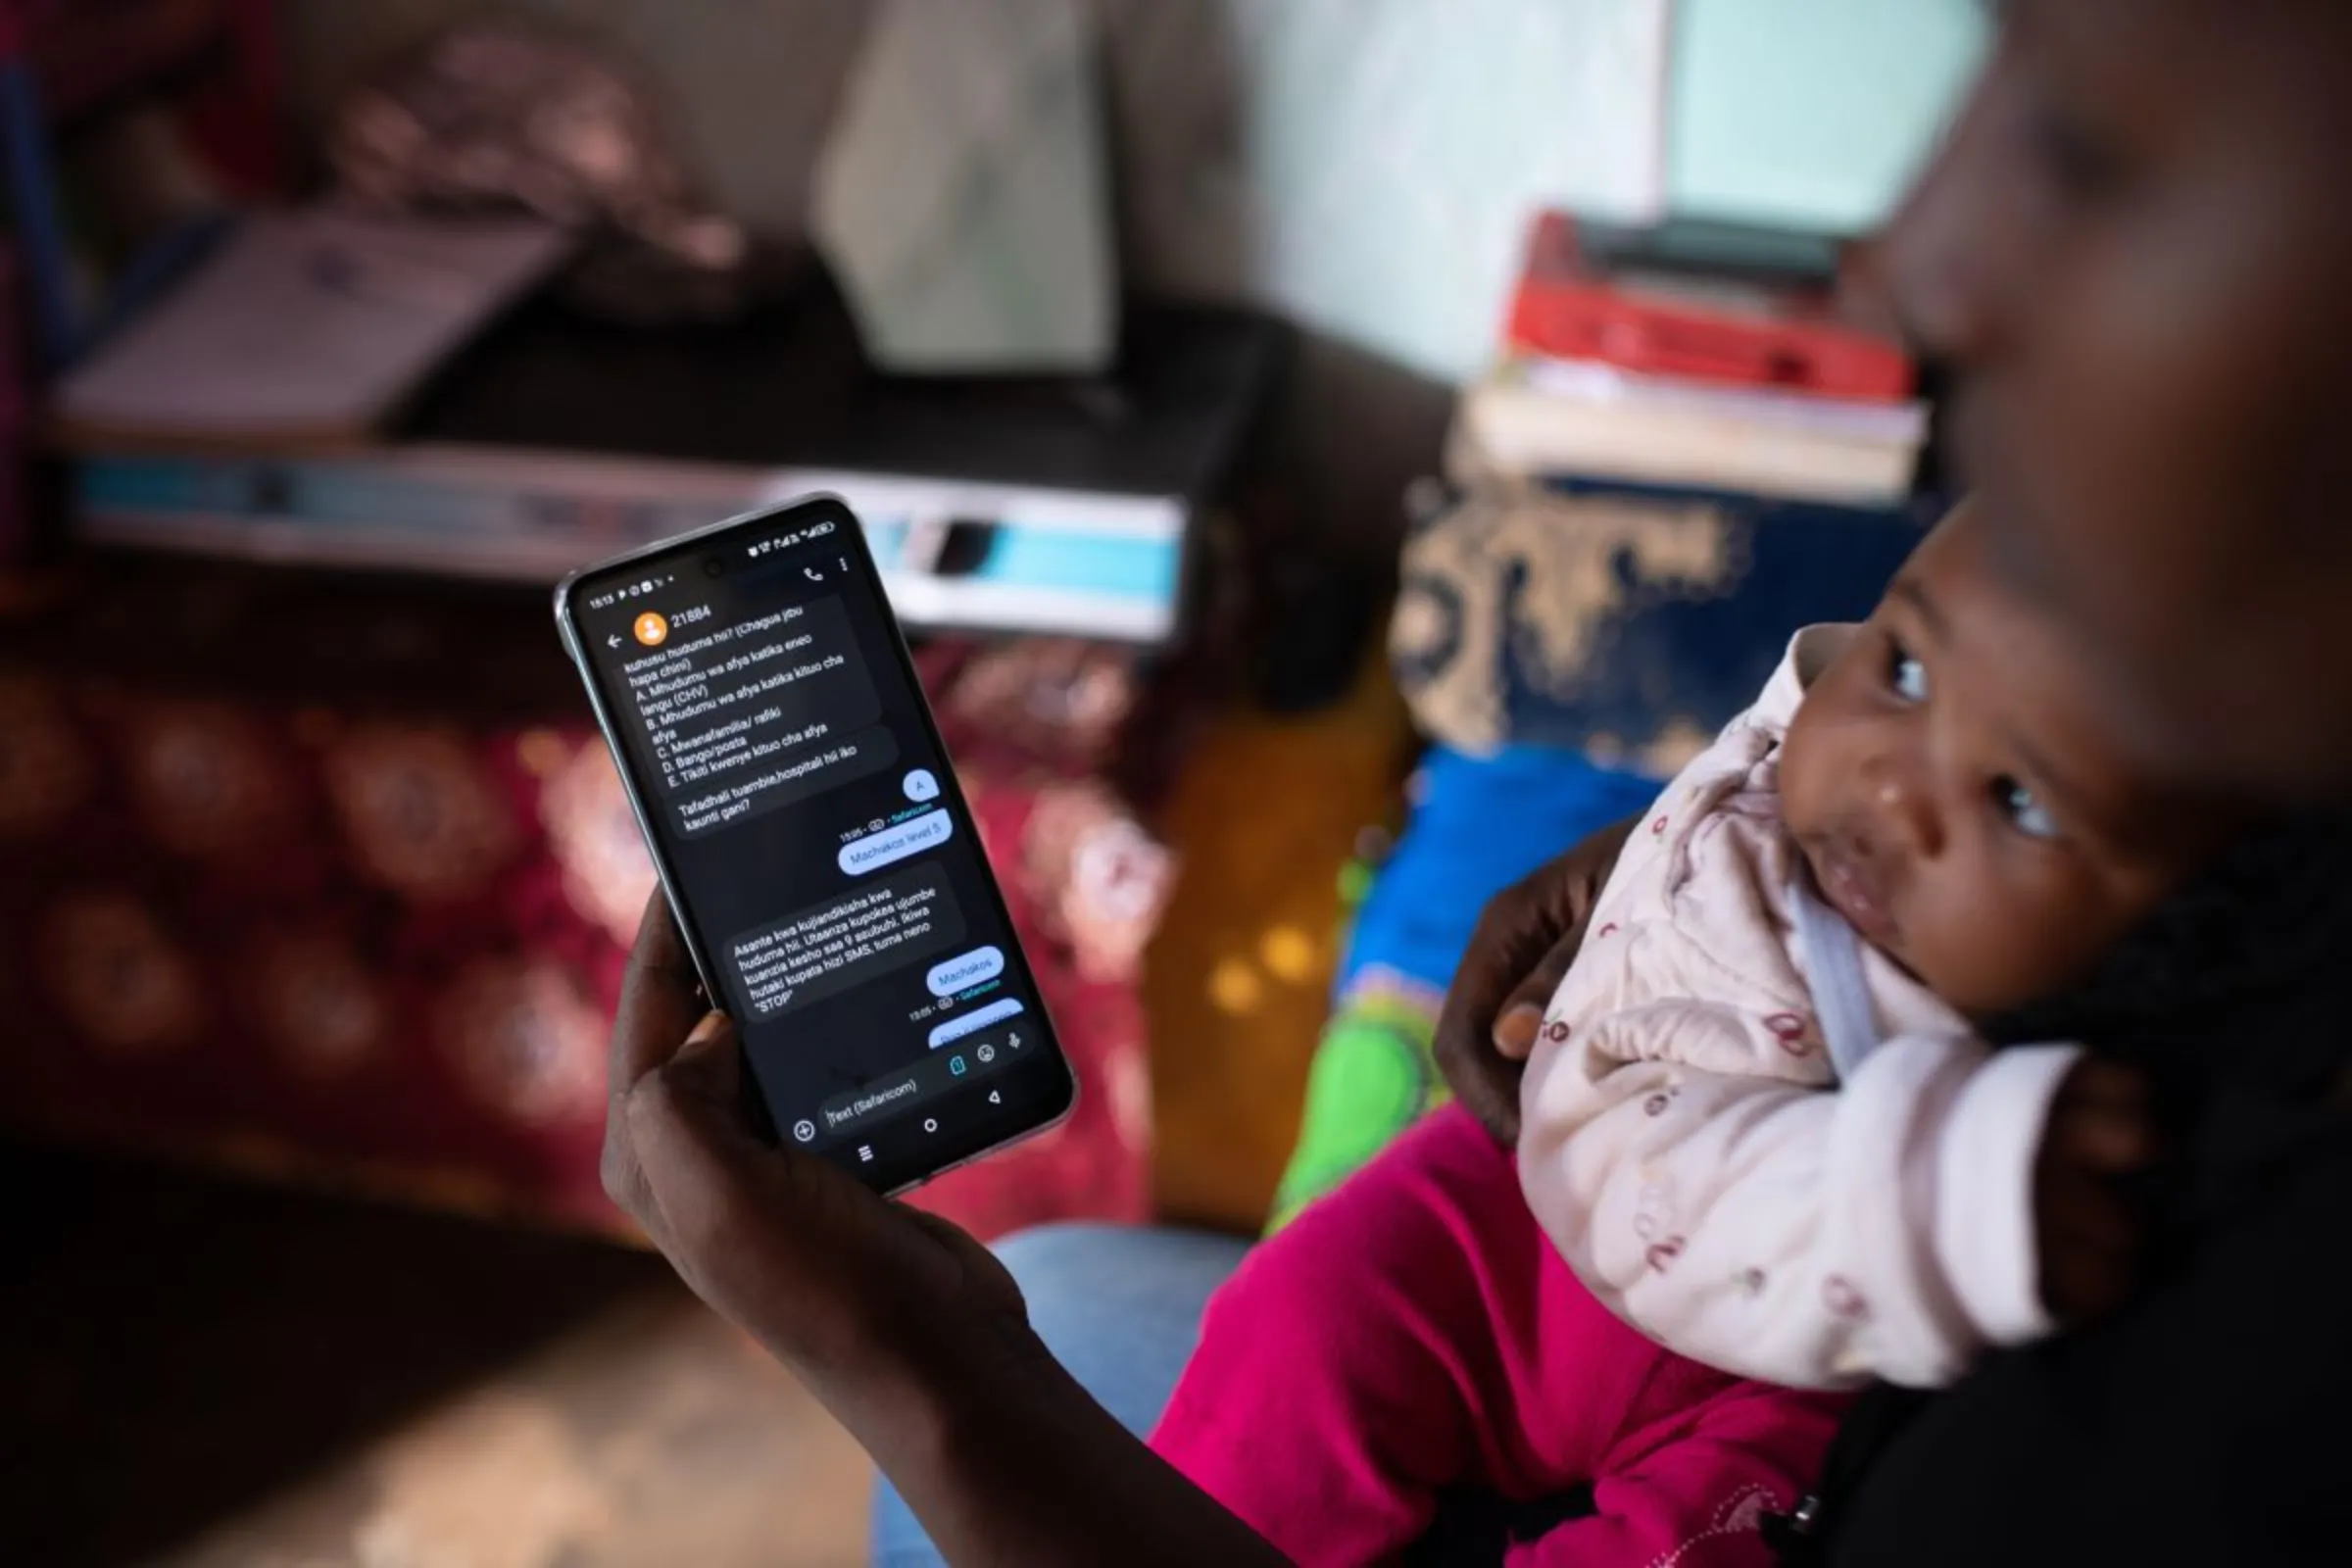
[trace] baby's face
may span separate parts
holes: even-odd
[[[2213,856],[2242,821],[2210,803],[2163,796],[2131,775],[2057,629],[2001,585],[1987,565],[1982,534],[1963,506],[1920,547],[1873,616],[1814,679],[1784,745],[1779,777],[1786,818],[1825,896],[1861,933],[1963,1013],[1979,1016],[2019,1005],[2061,989]]]

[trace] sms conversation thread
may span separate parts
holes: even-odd
[[[877,1140],[937,1135],[956,1091],[973,1087],[978,1102],[1002,1107],[1004,1098],[982,1082],[1038,1052],[1043,1041],[976,843],[946,796],[947,768],[900,673],[888,613],[869,578],[819,530],[739,548],[705,571],[690,563],[582,589],[580,627],[665,850],[781,1137],[805,1144],[840,1145],[842,1157],[872,1162]]]

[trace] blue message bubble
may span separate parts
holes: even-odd
[[[1001,950],[992,945],[979,948],[937,964],[927,974],[927,985],[933,995],[943,998],[1000,975],[1004,970],[1004,956]]]
[[[932,1030],[928,1038],[930,1048],[937,1049],[1002,1020],[1018,1014],[1024,1010],[1019,1000],[1007,998],[942,1024]]]
[[[837,858],[841,871],[854,876],[870,872],[946,842],[953,834],[953,819],[945,809],[931,811],[856,840],[841,849]]]

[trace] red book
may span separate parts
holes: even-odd
[[[1552,212],[1538,219],[1527,263],[1512,301],[1507,330],[1511,350],[1564,360],[1604,362],[1635,372],[1847,399],[1902,401],[1913,389],[1913,365],[1898,342],[1841,318],[1833,299],[1792,289],[1690,278],[1601,273],[1583,256],[1571,218]]]

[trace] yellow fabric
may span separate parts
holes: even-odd
[[[1329,1010],[1329,991],[1340,949],[1339,877],[1362,827],[1395,821],[1411,742],[1406,716],[1382,661],[1375,660],[1338,707],[1295,720],[1239,712],[1222,719],[1191,757],[1158,827],[1179,859],[1178,886],[1147,959],[1144,993],[1151,1033],[1156,1199],[1161,1217],[1253,1234],[1265,1223],[1277,1180],[1296,1144],[1307,1068]]]

